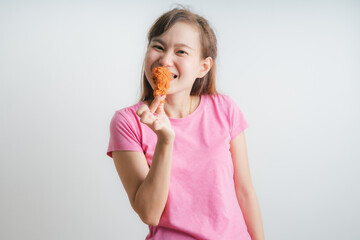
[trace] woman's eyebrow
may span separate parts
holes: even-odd
[[[152,38],[152,42],[158,42],[165,46],[167,45],[162,41],[162,40],[158,38],[154,38],[153,40]],[[192,50],[194,49],[189,46],[183,43],[176,43],[175,46],[182,46],[190,49]]]

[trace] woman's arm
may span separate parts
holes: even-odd
[[[148,220],[148,225],[156,226],[159,222],[167,201],[169,189],[170,182],[171,168],[173,145],[174,140],[164,141],[158,140],[156,145],[150,170],[145,179],[138,189],[135,196],[135,204],[138,208],[142,210],[143,214]]]
[[[171,161],[173,145],[173,141],[158,140],[154,153],[151,168],[149,167],[144,154],[140,152],[130,151],[113,151],[112,154],[116,168],[127,194],[132,207],[144,223],[155,227],[159,222],[167,201],[170,181]]]
[[[260,209],[255,191],[251,179],[248,158],[245,136],[244,131],[231,141],[230,145],[230,149],[232,157],[234,168],[234,178],[235,188],[237,196],[238,202],[243,213],[244,218],[250,235],[253,240],[264,240],[264,234],[262,220],[261,216]]]

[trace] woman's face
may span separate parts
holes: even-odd
[[[193,84],[196,79],[204,76],[207,71],[204,73],[203,61],[200,57],[200,50],[201,52],[199,33],[197,29],[191,25],[181,22],[177,22],[169,29],[161,35],[152,39],[148,46],[145,58],[145,74],[148,81],[154,90],[155,86],[151,78],[153,68],[160,66],[166,66],[173,74],[173,76],[167,93],[170,94],[185,90],[190,92]]]

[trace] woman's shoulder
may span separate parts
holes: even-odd
[[[128,114],[130,112],[136,112],[136,111],[140,105],[144,104],[146,103],[141,101],[135,104],[132,104],[132,105],[117,109],[116,111],[115,109],[115,112],[120,113]]]
[[[125,119],[129,121],[134,121],[138,118],[135,117],[137,116],[136,112],[139,107],[143,104],[145,103],[140,101],[139,103],[133,104],[129,106],[117,109],[114,114],[114,118],[121,119]]]

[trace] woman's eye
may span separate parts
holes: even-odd
[[[177,51],[182,54],[187,54],[185,51],[181,50]]]
[[[157,45],[153,45],[153,48],[161,50],[163,50],[163,48],[161,46]],[[179,50],[178,53],[183,54],[181,55],[186,54],[188,53],[182,50]]]

